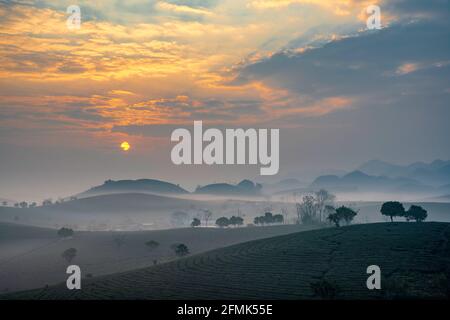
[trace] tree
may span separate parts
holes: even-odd
[[[405,216],[405,210],[403,206],[400,202],[395,201],[391,201],[389,202],[385,202],[382,206],[380,210],[381,214],[386,216],[390,216],[391,222],[393,222],[393,217],[397,216],[401,217]]]
[[[37,203],[36,202],[32,202],[29,206],[31,208],[33,208],[37,206]]]
[[[330,222],[335,224],[337,228],[338,227],[340,226],[341,221],[343,221],[347,224],[350,224],[353,219],[357,214],[357,212],[350,208],[343,206],[337,208],[334,212],[330,212],[327,218]],[[329,208],[326,210],[328,211],[331,209]]]
[[[319,191],[315,193],[315,197],[317,209],[317,212],[319,216],[319,220],[321,223],[324,212],[325,213],[326,205],[332,205],[336,197],[335,196],[324,189],[320,189]]]
[[[201,225],[201,221],[197,218],[193,218],[193,221],[191,223],[191,227],[196,227]]]
[[[336,208],[336,212],[346,224],[350,224],[351,222],[357,214],[357,212],[350,208],[343,206],[342,206],[337,209]]]
[[[182,244],[176,244],[172,245],[172,248],[177,256],[181,257],[186,255],[190,253],[188,247],[184,244],[180,243]]]
[[[43,206],[47,206],[52,205],[52,199],[45,199],[42,203]]]
[[[229,224],[235,226],[239,225],[243,225],[244,220],[243,219],[242,217],[236,216],[232,216],[229,220]]]
[[[8,202],[7,201],[3,201],[2,204],[2,205],[6,207],[8,204]]]
[[[310,195],[307,195],[302,198],[302,203],[298,203],[296,204],[297,212],[297,219],[298,217],[297,223],[310,224],[311,224],[317,221],[317,217],[318,207],[316,203],[315,197]]]
[[[427,217],[427,210],[423,209],[421,206],[411,205],[405,215],[407,220],[416,220],[416,222],[420,222],[424,221]]]
[[[224,217],[220,217],[220,218],[216,220],[216,225],[222,228],[222,227],[226,227],[230,225],[230,222],[228,218]]]
[[[22,208],[27,208],[28,207],[28,203],[24,201],[23,201],[19,203],[19,206]]]
[[[205,226],[208,226],[208,223],[211,217],[212,217],[212,213],[211,211],[206,209],[206,210],[203,211],[203,217],[205,222]]]
[[[149,240],[151,241],[147,241],[145,244],[150,251],[152,251],[158,247],[159,247],[160,243],[154,240]]]
[[[334,213],[330,213],[327,218],[330,222],[335,224],[336,227],[340,227],[340,219],[337,213],[336,212]]]
[[[284,221],[284,216],[281,214],[277,214],[273,216],[273,223],[283,223]]]
[[[72,229],[63,227],[64,228],[59,229],[57,233],[59,237],[65,238],[72,237],[74,233],[74,231]]]
[[[77,254],[77,250],[74,248],[69,248],[62,253],[62,257],[68,262],[66,263],[71,263],[74,258],[75,258]]]

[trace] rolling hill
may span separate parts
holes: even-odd
[[[190,208],[201,208],[206,204],[202,201],[183,199],[158,195],[141,193],[112,194],[100,195],[72,200],[50,205],[31,208],[22,208],[0,207],[0,222],[11,222],[44,227],[58,227],[66,225],[76,229],[86,229],[87,226],[100,225],[124,225],[132,226],[136,224],[151,224],[158,228],[170,226],[170,216],[172,212],[179,210],[187,210]],[[103,227],[95,229],[106,229]]]
[[[137,180],[120,180],[116,181],[110,180],[105,181],[104,184],[90,188],[90,189],[81,193],[76,196],[79,197],[88,197],[96,195],[108,194],[113,193],[134,193],[138,192],[162,194],[185,194],[189,192],[175,184],[163,181],[152,179],[139,179]]]
[[[195,192],[197,194],[220,195],[225,196],[257,196],[261,194],[262,185],[253,182],[249,180],[242,180],[241,182],[235,185],[226,183],[216,183],[198,187]]]
[[[99,232],[75,231],[74,236],[63,240],[57,236],[57,230],[6,223],[0,223],[0,293],[37,288],[65,281],[67,262],[60,256],[67,248],[77,248],[77,256],[73,262],[81,267],[85,275],[91,274],[97,276],[132,270],[153,265],[155,260],[159,263],[177,259],[170,246],[175,243],[185,243],[192,254],[203,252],[247,241],[270,237],[312,229],[317,227],[297,225],[283,225],[248,228],[230,228],[226,229],[212,228],[184,228],[161,230],[122,232],[106,231]],[[155,250],[150,250],[145,244],[149,240],[157,241],[160,245]]]
[[[226,299],[306,299],[331,298],[326,292],[335,292],[334,297],[338,299],[442,298],[449,298],[450,268],[450,223],[379,223],[302,232],[243,243],[177,260],[168,263],[124,273],[84,280],[80,291],[68,291],[64,284],[36,290],[1,296],[2,299]],[[375,264],[381,268],[382,280],[382,290],[368,290],[366,286],[366,267]],[[333,290],[319,290],[327,287]],[[319,289],[313,290],[312,285]]]

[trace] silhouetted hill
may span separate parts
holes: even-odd
[[[137,180],[120,180],[116,181],[110,180],[105,181],[103,185],[97,186],[79,194],[78,197],[84,197],[103,194],[114,193],[139,192],[149,193],[166,194],[184,194],[188,193],[186,190],[175,184],[163,181],[151,179],[139,179]]]
[[[341,177],[331,175],[318,177],[311,185],[310,187],[315,189],[324,188],[332,191],[343,192],[358,192],[386,192],[409,193],[425,193],[430,194],[436,192],[435,188],[423,184],[413,179],[401,177],[391,178],[384,176],[372,176],[359,171],[353,171]]]
[[[52,287],[2,296],[3,299],[205,299],[253,299],[257,300],[272,299],[396,299],[448,298],[448,284],[450,265],[450,223],[378,223],[309,231],[248,242],[196,255],[156,266],[90,280],[84,279],[82,290],[67,290],[65,283]],[[374,264],[378,265],[382,273],[381,290],[367,290],[367,267]],[[312,285],[323,281],[334,290],[335,296],[324,296],[324,290],[313,290]]]
[[[436,186],[450,183],[450,161],[436,160],[429,163],[421,162],[417,162],[407,165],[397,165],[378,160],[370,160],[357,169],[369,175],[380,176],[385,176],[393,178],[399,177],[403,177],[417,180],[425,184]]]
[[[229,195],[242,196],[255,196],[260,195],[262,186],[253,182],[249,180],[242,180],[241,182],[235,185],[230,184],[226,183],[220,183],[210,184],[205,186],[201,186],[196,189],[195,193],[200,194],[220,195],[224,195],[229,196]]]

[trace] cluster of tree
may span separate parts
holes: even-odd
[[[63,227],[64,228],[59,229],[57,233],[59,237],[65,238],[72,237],[74,233],[74,231],[72,229]]]
[[[216,225],[220,227],[236,226],[240,226],[243,225],[244,221],[242,217],[237,216],[233,216],[230,218],[224,217],[220,217],[220,218],[216,220]]]
[[[14,202],[14,207],[19,208],[19,207],[22,208],[28,208],[28,207],[32,208],[37,206],[37,203],[35,202],[30,203],[30,204],[24,201],[21,202],[15,203]],[[4,206],[8,205],[7,204],[7,202],[3,202]]]
[[[284,222],[284,218],[282,214],[278,214],[274,215],[270,212],[267,212],[263,215],[265,216],[259,216],[254,218],[254,222],[256,225],[261,224],[259,225],[269,224],[282,223]]]
[[[357,212],[350,208],[343,206],[340,207],[336,209],[329,207],[327,207],[327,211],[331,211],[330,212],[327,218],[330,222],[335,224],[336,227],[340,227],[341,223],[345,222],[348,226],[357,214]]]
[[[417,222],[423,222],[427,217],[427,211],[420,206],[415,205],[411,205],[409,209],[406,211],[402,203],[395,201],[388,201],[390,202],[385,202],[382,206],[380,210],[381,214],[385,216],[389,216],[392,222],[394,217],[404,217],[407,221],[414,220]]]
[[[312,195],[307,195],[303,196],[301,203],[296,203],[297,215],[297,223],[310,224],[316,223],[324,221],[330,208],[334,209],[332,205],[334,204],[335,196],[326,190],[322,189]]]

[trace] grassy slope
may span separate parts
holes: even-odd
[[[340,289],[338,298],[379,298],[399,295],[403,297],[444,297],[445,289],[442,285],[442,277],[450,268],[450,223],[380,223],[303,232],[243,243],[197,255],[153,267],[133,271],[84,281],[82,291],[69,291],[63,285],[11,295],[6,298],[58,299],[62,298],[101,299],[304,299],[315,298],[310,287],[311,282],[323,279],[334,281]],[[382,291],[369,291],[366,287],[366,267],[372,264],[380,265],[382,273]]]
[[[69,248],[76,248],[78,252],[77,256],[73,262],[82,268],[84,275],[91,274],[95,276],[115,273],[150,266],[156,260],[160,263],[176,259],[170,246],[175,243],[185,243],[192,254],[203,252],[243,242],[301,231],[308,230],[305,226],[287,225],[264,227],[219,229],[215,228],[190,228],[148,231],[122,232],[85,232],[77,231],[71,239],[59,239],[56,230],[10,224],[0,223],[0,293],[43,287],[48,284],[56,284],[66,279],[65,270],[68,264],[61,256],[62,252]],[[150,251],[144,244],[150,240],[155,240],[161,244],[157,249]],[[123,236],[124,244],[119,248],[114,241],[118,234]]]

